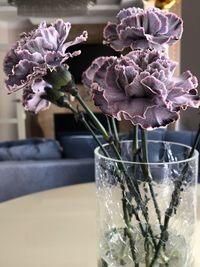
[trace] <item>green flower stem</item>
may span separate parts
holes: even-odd
[[[94,139],[100,147],[103,153],[106,157],[109,157],[109,155],[107,151],[106,151],[104,147],[99,140],[89,124],[87,122],[85,119],[85,118],[84,116],[81,120],[82,122],[92,135]]]
[[[133,213],[135,217],[137,222],[138,222],[142,235],[145,237],[146,233],[144,229],[140,219],[139,216],[137,209],[135,209],[132,205],[132,213]],[[124,208],[125,207],[126,199],[125,190],[126,192],[125,187],[123,181],[121,178],[119,173],[116,173],[116,174],[118,178],[119,183],[120,181],[120,186],[122,190],[123,197],[122,202]],[[126,217],[128,216],[126,214],[128,214],[128,209],[127,211],[124,218],[128,218],[129,218],[127,226],[128,225],[129,225],[131,221],[131,219],[130,215],[128,215],[130,217]],[[121,164],[118,166],[120,170],[124,173],[124,169],[123,171],[124,165],[123,167]],[[125,201],[123,201],[124,198]],[[122,167],[122,170],[121,168]]]
[[[110,136],[112,135],[112,131],[109,117],[108,115],[105,115],[107,122],[108,132]]]
[[[133,257],[135,267],[139,267],[139,263],[137,263],[136,253],[135,242],[133,238],[132,239],[132,234],[130,228],[126,228],[126,235],[128,236],[131,250],[132,254],[132,259]]]
[[[139,149],[138,138],[138,125],[134,125],[133,128],[133,144],[132,148],[133,158],[133,162],[136,162],[137,160],[138,153]],[[142,199],[140,192],[137,179],[134,179],[133,182],[138,192],[138,193]],[[135,166],[136,167],[134,163],[132,167],[133,176],[134,178],[135,172],[135,168],[136,170]]]
[[[170,203],[165,213],[164,224],[161,233],[158,245],[157,246],[155,254],[150,265],[150,267],[154,267],[153,266],[157,259],[160,253],[161,249],[165,243],[168,239],[168,233],[167,231],[169,223],[170,220],[179,203],[181,191],[181,187],[186,177],[185,178],[188,168],[188,163],[184,166],[182,176],[177,179],[179,181],[175,183],[174,192],[173,190]],[[197,131],[193,145],[189,155],[189,159],[190,158],[194,155],[194,152],[200,140],[200,124],[198,130],[199,131]]]
[[[136,253],[135,242],[133,238],[132,233],[131,219],[129,215],[129,213],[127,207],[127,202],[125,193],[125,189],[124,185],[121,184],[122,192],[122,204],[124,212],[124,220],[126,224],[126,228],[124,229],[125,233],[125,234],[129,239],[130,247],[132,255],[133,260],[136,265],[137,263]]]
[[[136,161],[136,157],[138,150],[139,146],[138,145],[138,125],[134,125],[133,128],[133,161]]]
[[[78,112],[68,101],[63,103],[63,106],[68,109],[71,110],[75,117],[80,120],[89,131],[92,135],[95,140],[100,147],[102,151],[105,156],[109,157],[109,154],[108,153],[103,146],[97,137],[95,133],[91,127],[87,122],[85,119],[84,114],[83,114],[79,112]]]
[[[118,151],[114,145],[113,143],[112,145],[118,160],[120,160],[120,162],[118,162],[119,167],[123,172],[126,178],[127,178],[126,181],[127,186],[130,192],[134,197],[136,202],[139,206],[141,208],[142,214],[146,221],[146,223],[148,227],[150,236],[151,236],[153,244],[156,249],[157,244],[156,240],[154,236],[153,231],[148,221],[148,215],[146,211],[145,205],[142,199],[140,194],[138,192],[134,184],[128,175],[126,171],[126,169],[124,165],[121,161],[122,161],[121,157]],[[137,211],[135,210],[134,212],[135,218],[137,214],[138,218],[139,218]]]
[[[147,163],[147,165],[143,165],[144,169],[144,173],[146,176],[146,178],[149,188],[153,202],[154,206],[157,216],[158,221],[160,226],[161,231],[162,229],[161,214],[156,198],[153,187],[152,180],[153,180],[151,174],[148,164],[149,163],[148,156],[147,138],[147,134],[146,130],[142,129],[141,130],[142,140],[143,162]]]
[[[109,135],[106,130],[93,113],[86,104],[78,92],[74,93],[76,94],[73,94],[76,99],[77,99],[89,116],[92,121],[102,134],[105,140],[111,145],[118,160],[122,160],[118,150],[115,145],[112,139]],[[127,184],[129,189],[134,193],[134,195],[139,202],[143,201],[142,200],[138,194],[136,189],[129,176],[126,174],[126,177],[128,180]],[[121,167],[123,166],[122,170],[126,173],[126,169],[122,163],[120,163]]]
[[[149,250],[150,250],[149,241],[149,237],[148,234],[145,238],[144,244],[145,254],[145,262],[147,267],[149,266],[150,259],[150,255]]]
[[[139,267],[139,264],[136,263],[136,255],[135,250],[136,252],[135,246],[135,242],[132,236],[131,232],[131,228],[130,219],[128,214],[127,203],[125,195],[125,189],[123,186],[122,190],[123,194],[122,202],[124,214],[124,220],[126,223],[127,227],[125,230],[125,232],[128,238],[129,238],[130,246],[132,254],[133,259],[135,263],[135,267]],[[92,129],[85,119],[86,118],[82,115],[78,117],[85,126],[91,133],[95,140],[101,148],[105,156],[109,157],[109,155],[108,153],[102,145]],[[76,113],[78,113],[73,107],[73,106],[68,103],[67,103],[66,107],[70,109],[74,114],[75,116],[79,115]]]
[[[147,165],[143,166],[142,164],[142,170],[145,177],[145,181],[143,185],[143,187],[145,194],[146,211],[148,223],[149,225],[149,216],[148,203],[148,199],[147,194],[148,190],[146,187],[146,182],[149,183],[148,179],[147,178],[149,174],[150,171],[149,170],[148,165],[146,166]],[[148,156],[147,139],[147,135],[145,130],[141,128],[141,136],[142,142],[143,162],[149,163],[148,162]],[[149,256],[150,258],[149,251],[150,247],[149,246],[149,237],[147,236],[146,235],[144,244],[145,248],[145,252],[146,252],[145,258],[146,266],[149,266]],[[147,227],[148,231],[146,232],[149,232],[149,228],[147,224]],[[145,170],[144,168],[145,166]]]
[[[145,129],[141,128],[141,132],[142,148],[144,162],[148,163],[148,152],[147,137],[147,131]]]
[[[115,145],[118,149],[119,151],[120,149],[120,142],[117,128],[115,118],[112,117],[111,119],[111,123],[114,137],[114,141]]]
[[[118,150],[117,149],[112,139],[109,135],[106,130],[96,117],[92,111],[91,111],[78,92],[77,91],[73,93],[73,95],[79,102],[87,113],[94,124],[100,131],[102,134],[105,140],[111,145],[118,160],[122,160]],[[146,213],[145,206],[142,199],[141,198],[140,194],[138,194],[137,189],[136,189],[134,184],[127,173],[124,165],[122,162],[118,162],[119,168],[121,168],[121,169],[125,175],[126,179],[125,181],[130,192],[134,197],[137,203],[141,209],[143,215],[148,225],[151,238],[155,247],[157,246],[157,243],[153,234],[152,228],[151,227],[148,223],[148,217]]]
[[[194,152],[197,147],[198,144],[200,140],[200,123],[199,126],[194,140],[191,151],[190,152],[189,158],[191,158],[193,156]]]
[[[125,190],[124,184],[120,183],[120,184],[122,191],[122,204],[123,208],[124,220],[126,224],[127,229],[126,232],[129,239],[131,251],[132,251],[133,260],[135,261],[135,252],[134,241],[131,234],[130,225],[130,221],[128,215],[128,210],[126,201]],[[109,157],[109,155],[105,149],[99,141],[89,124],[86,121],[84,117],[85,116],[80,116],[79,114],[69,102],[66,102],[62,105],[64,106],[72,111],[76,118],[82,121],[86,127],[92,134],[95,139],[100,146],[104,154],[108,157]],[[96,127],[98,127],[98,125],[100,124],[96,123]],[[140,220],[138,215],[136,219]],[[91,118],[94,118],[94,116],[91,116]],[[85,109],[88,111],[88,108]],[[118,152],[116,149],[115,152],[116,150],[118,154]],[[91,111],[90,111],[91,113],[93,112]],[[97,121],[97,119],[94,120]],[[137,264],[136,267],[138,267]],[[85,106],[87,107],[86,104]],[[142,228],[142,223],[141,226]],[[107,133],[106,134],[107,136]],[[114,147],[114,144],[113,145]],[[144,230],[143,231],[144,233]]]
[[[99,261],[98,266],[99,267],[108,267],[108,264],[104,261],[105,260],[101,258]]]
[[[79,101],[79,102],[87,113],[93,122],[95,126],[99,129],[104,139],[108,142],[109,142],[110,138],[110,137],[105,128],[104,127],[96,117],[94,114],[86,104],[78,92],[75,94],[72,95]]]
[[[122,188],[122,203],[124,218],[125,223],[127,228],[126,229],[126,234],[129,239],[130,247],[133,259],[135,262],[135,266],[138,267],[139,267],[136,262],[135,246],[135,242],[133,238],[132,239],[131,228],[131,220],[127,206],[127,202],[125,193],[126,189],[125,188],[124,182],[121,178],[119,179],[121,190]],[[138,200],[138,194],[136,190],[135,192],[134,186],[132,189],[131,187],[129,183],[130,183],[130,178],[127,174],[126,170],[122,162],[117,162],[119,169],[126,175],[124,176],[128,179],[125,182],[130,192],[133,193],[136,200],[136,203],[140,203],[141,199],[139,198]],[[138,222],[142,235],[145,237],[146,234],[140,219],[139,216],[138,211],[135,209],[133,209],[133,213],[135,217]],[[116,147],[113,142],[111,144],[116,155],[118,160],[122,160],[120,155]],[[154,240],[154,238],[152,235],[152,240]],[[155,248],[156,247],[156,243],[154,243]],[[142,215],[146,218],[144,214]]]

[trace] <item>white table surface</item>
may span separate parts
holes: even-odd
[[[59,189],[55,189],[30,195],[6,202],[0,204],[0,267],[96,267],[96,226],[95,215],[96,211],[95,188],[95,184],[81,184],[83,185],[70,186]],[[200,186],[198,186],[198,221],[196,229],[196,236],[200,238]],[[196,240],[195,267],[200,267],[200,240]]]

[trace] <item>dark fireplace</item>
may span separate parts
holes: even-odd
[[[99,57],[104,56],[117,56],[120,54],[111,48],[102,44],[93,44],[83,43],[85,44],[81,44],[74,46],[76,47],[71,47],[66,51],[72,52],[75,50],[81,50],[81,54],[77,57],[69,58],[67,61],[68,66],[69,64],[69,69],[73,76],[77,84],[81,84],[82,82],[82,74],[91,64],[93,60]]]
[[[116,56],[119,54],[109,47],[102,44],[91,44],[85,43],[87,44],[80,44],[75,46],[68,49],[69,52],[73,52],[73,50],[81,50],[81,54],[79,57],[75,57],[67,60],[67,64],[69,65],[69,69],[73,76],[77,84],[81,84],[82,80],[82,73],[90,66],[92,61],[96,58],[100,56]],[[64,135],[81,134],[89,134],[84,125],[80,122],[75,120],[73,115],[68,113],[62,114],[54,114],[55,137],[59,140],[59,137]],[[104,114],[99,113],[95,113],[97,117],[107,130],[108,126],[107,125],[107,120]],[[85,115],[86,119],[87,117],[86,113]]]
[[[62,114],[57,113],[59,114],[54,114],[54,119],[55,135],[56,139],[58,139],[62,136],[64,135],[68,135],[83,134],[83,135],[90,134],[85,127],[80,121],[76,121],[74,118],[73,114],[67,113],[60,113]],[[108,130],[108,126],[106,117],[104,114],[100,113],[95,113],[95,114],[105,128]],[[87,115],[85,114],[86,119],[87,119]],[[118,128],[118,124],[117,122],[117,126]],[[97,134],[99,133],[97,132],[96,132]]]

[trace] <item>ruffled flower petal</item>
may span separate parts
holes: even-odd
[[[50,102],[44,98],[46,95],[45,87],[46,88],[51,88],[51,85],[47,83],[43,80],[38,80],[33,84],[31,88],[27,88],[24,90],[23,97],[23,105],[25,109],[26,110],[33,113],[37,114],[39,112],[48,108],[49,108],[50,104]]]
[[[127,114],[123,117],[126,119],[131,121],[134,125],[138,124],[139,125],[143,128],[148,129],[146,128],[151,129],[156,128],[167,125],[179,119],[179,113],[174,111],[170,111],[168,108],[164,107],[157,106],[153,106],[153,107],[148,108],[146,112],[144,117],[141,117],[137,116],[133,118],[132,118]]]
[[[180,110],[189,107],[200,107],[200,98],[197,94],[197,79],[191,72],[187,71],[177,78],[173,78],[174,69],[176,64],[168,58],[165,52],[152,50],[137,50],[119,58],[113,57],[108,57],[96,59],[89,68],[83,75],[83,83],[89,87],[95,104],[102,110],[102,112],[119,120],[123,119],[131,121],[134,125],[138,124],[144,128],[152,128],[164,126],[178,119]]]
[[[44,99],[45,92],[44,89],[47,85],[43,78],[47,75],[48,72],[55,71],[64,65],[67,70],[68,66],[65,61],[69,58],[80,55],[81,51],[75,51],[71,53],[65,50],[69,47],[87,40],[87,33],[85,30],[83,34],[77,37],[72,42],[65,42],[68,36],[72,25],[68,22],[66,23],[60,19],[48,26],[45,21],[41,23],[38,28],[28,33],[22,33],[20,36],[21,39],[15,44],[7,54],[4,60],[4,70],[7,77],[5,83],[9,93],[22,89],[23,91],[23,103],[26,110],[36,113],[49,107],[50,102]]]
[[[56,30],[58,33],[58,40],[60,45],[62,45],[64,43],[68,36],[71,28],[71,23],[67,22],[66,24],[62,19],[59,19],[52,24],[52,25]]]
[[[33,72],[34,67],[38,65],[38,64],[31,61],[26,60],[28,59],[22,59],[24,60],[20,60],[18,64],[13,67],[13,74],[10,74],[9,77],[5,82],[9,92],[16,91],[20,89],[22,89],[28,86],[28,79],[26,78],[29,74],[29,73]]]
[[[95,59],[90,67],[83,73],[82,77],[84,84],[88,87],[90,87],[94,79],[95,72],[102,66],[107,59],[107,57],[100,57],[96,59]]]
[[[117,51],[121,51],[125,48],[138,49],[154,48],[163,50],[166,45],[171,45],[178,41],[181,38],[183,30],[183,23],[181,18],[172,13],[160,10],[156,8],[152,8],[145,11],[145,10],[138,8],[130,8],[122,10],[117,14],[117,23],[108,23],[104,30],[105,43],[109,44],[113,48]]]
[[[104,29],[103,34],[105,39],[104,44],[108,44],[114,49],[117,51],[122,51],[125,47],[124,42],[118,38],[118,33],[116,27],[117,25],[114,23],[110,23],[109,21],[107,25]]]
[[[86,41],[88,37],[88,35],[87,31],[84,31],[80,36],[76,37],[73,41],[67,42],[64,44],[63,45],[61,50],[64,54],[66,50],[66,49],[70,47],[71,46],[81,43]]]
[[[45,22],[41,23],[38,28],[28,33],[22,33],[21,38],[11,49],[7,54],[4,60],[4,70],[7,76],[6,85],[9,91],[10,92],[29,87],[36,79],[41,78],[46,74],[48,69],[52,70],[64,64],[67,66],[65,61],[69,58],[79,55],[81,51],[74,51],[72,54],[66,51],[67,48],[87,40],[87,33],[85,30],[83,34],[77,37],[71,42],[65,42],[69,34],[72,25],[68,22],[66,24],[63,20],[59,19],[55,21],[55,22],[48,26]],[[39,77],[39,70],[41,71],[41,75]]]
[[[168,100],[172,103],[172,107],[177,108],[177,107],[185,109],[189,106],[194,108],[198,108],[199,106],[199,99],[197,94],[198,94],[197,90],[195,89],[198,85],[198,82],[196,77],[192,75],[193,74],[189,71],[184,72],[184,73],[174,80],[173,87],[171,84],[171,89],[169,92],[168,96]]]

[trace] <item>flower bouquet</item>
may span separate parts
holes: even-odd
[[[194,191],[197,174],[197,153],[195,149],[199,139],[200,131],[198,131],[192,148],[180,144],[161,141],[147,141],[147,130],[165,126],[177,120],[181,110],[188,107],[198,108],[200,104],[200,99],[197,93],[197,78],[189,71],[184,72],[178,77],[173,77],[176,64],[168,57],[167,48],[181,38],[183,27],[183,21],[174,14],[154,8],[145,11],[139,8],[128,8],[120,11],[117,15],[116,23],[109,22],[104,30],[104,43],[117,51],[123,51],[123,55],[116,57],[100,57],[94,60],[91,65],[83,74],[83,81],[96,105],[107,116],[109,131],[107,131],[87,105],[79,93],[74,80],[68,69],[67,60],[72,57],[80,55],[80,51],[68,52],[68,48],[87,40],[87,34],[86,30],[72,41],[66,41],[71,27],[70,23],[66,23],[60,19],[48,26],[45,22],[41,23],[38,28],[28,33],[23,33],[20,39],[8,53],[4,61],[4,68],[7,78],[5,82],[9,93],[19,90],[23,90],[23,105],[25,109],[33,113],[37,113],[49,107],[50,103],[68,109],[73,113],[76,120],[85,125],[99,146],[95,151],[97,188],[99,219],[99,256],[98,265],[102,267],[143,267],[164,266],[175,267],[192,266],[192,250],[191,239],[195,217],[194,208]],[[115,121],[122,119],[130,121],[133,125],[132,140],[126,141],[120,140]],[[70,96],[75,97],[82,109],[70,102]],[[104,138],[107,144],[102,145],[100,135]]]

